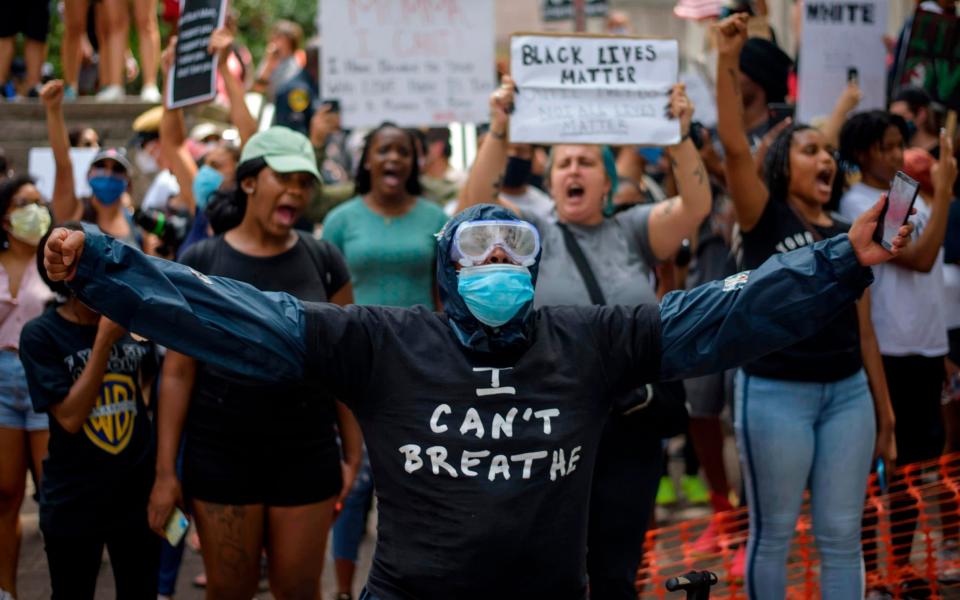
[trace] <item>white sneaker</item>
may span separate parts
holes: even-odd
[[[140,100],[149,103],[160,103],[162,100],[162,96],[157,86],[152,84],[143,87],[140,94]]]
[[[125,90],[119,85],[110,85],[103,88],[96,94],[95,99],[98,102],[115,102],[125,100]]]

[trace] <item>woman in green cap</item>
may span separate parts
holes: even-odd
[[[157,474],[149,508],[150,527],[161,534],[175,504],[183,505],[183,493],[175,469],[179,441],[184,434],[183,490],[191,498],[204,555],[209,597],[250,599],[256,592],[262,547],[266,549],[271,590],[276,598],[317,597],[327,535],[337,502],[348,490],[360,461],[360,433],[351,413],[341,404],[315,401],[330,394],[316,384],[264,385],[221,370],[177,352],[167,352],[159,397]],[[306,137],[287,128],[275,127],[253,136],[243,150],[237,169],[235,199],[244,215],[238,227],[189,247],[180,261],[201,273],[239,278],[263,291],[285,291],[303,300],[350,304],[354,298],[346,265],[336,247],[293,229],[319,179],[313,148]],[[337,428],[343,440],[344,463],[337,444]],[[261,401],[271,398],[268,408]]]

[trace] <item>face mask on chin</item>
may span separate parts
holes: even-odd
[[[491,264],[471,267],[463,267],[458,273],[458,290],[471,314],[480,322],[491,327],[500,327],[515,317],[522,308],[533,300],[534,288],[529,270],[523,266],[506,264]]]

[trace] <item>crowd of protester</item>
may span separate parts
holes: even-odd
[[[752,38],[747,1],[715,24],[717,126],[701,126],[683,83],[671,89],[667,111],[679,123],[680,141],[666,148],[512,144],[509,129],[515,88],[506,71],[490,97],[490,121],[477,127],[477,157],[464,173],[452,166],[451,131],[445,127],[404,128],[387,121],[369,131],[343,130],[337,103],[319,100],[319,46],[294,21],[276,20],[259,66],[236,40],[236,18],[211,35],[208,50],[217,60],[217,99],[230,122],[201,121],[188,131],[185,111],[158,105],[132,123],[128,148],[103,147],[96,129],[65,121],[63,103],[91,91],[106,102],[126,94],[130,9],[140,40],[141,100],[159,103],[177,40],[172,34],[161,51],[156,0],[65,1],[62,74],[43,83],[49,4],[20,2],[0,32],[0,83],[8,80],[17,34],[24,35],[25,76],[4,95],[35,97],[42,104],[55,165],[52,197],[44,198],[31,176],[0,162],[0,600],[16,598],[21,506],[32,476],[53,598],[93,598],[104,548],[108,552],[119,598],[174,597],[184,540],[172,547],[163,539],[172,515],[182,509],[196,525],[208,598],[251,598],[264,578],[275,598],[317,598],[330,531],[338,600],[354,598],[359,547],[376,496],[381,513],[378,554],[364,598],[400,598],[411,590],[470,597],[499,588],[491,580],[444,581],[464,560],[481,570],[494,562],[475,545],[512,527],[514,545],[538,548],[545,558],[565,554],[552,584],[522,583],[523,571],[483,574],[486,579],[518,582],[517,593],[564,589],[583,571],[591,599],[635,598],[646,533],[656,522],[655,505],[677,501],[665,464],[672,437],[685,436],[683,495],[718,515],[690,547],[704,557],[730,544],[723,517],[739,505],[749,509],[749,541],[737,548],[733,569],[751,599],[785,598],[788,550],[808,490],[824,599],[893,598],[897,590],[879,579],[871,534],[877,513],[863,508],[868,479],[880,459],[886,470],[960,449],[960,218],[956,134],[945,131],[946,111],[921,88],[891,86],[887,110],[857,111],[861,90],[851,80],[828,120],[813,125],[773,117],[768,105],[796,100],[795,62],[770,34]],[[517,496],[441,498],[443,487],[411,496],[384,457],[461,482],[487,468],[486,453],[448,448],[394,444],[415,413],[437,435],[449,429],[484,437],[483,425],[454,399],[461,380],[443,372],[455,344],[496,394],[518,344],[533,334],[501,297],[464,303],[482,284],[476,269],[491,262],[498,279],[551,321],[550,307],[606,307],[596,322],[551,333],[552,363],[541,365],[538,393],[568,409],[563,386],[602,398],[604,410],[582,411],[596,448],[574,478],[576,454],[559,454],[560,476],[575,479],[568,506],[539,487],[530,505]],[[776,258],[850,234],[870,220],[898,170],[921,183],[908,244],[890,261],[875,259],[872,286],[840,309],[797,312],[800,322],[777,330],[806,332],[768,353],[724,347],[701,369],[691,349],[684,365],[665,353],[658,371],[618,374],[640,336],[615,307],[661,304],[664,329],[686,315],[675,294],[749,270],[764,276]],[[50,269],[49,244],[69,246],[63,225],[82,228],[105,276],[123,279],[102,311]],[[254,289],[330,306],[323,332],[332,349],[300,348],[289,338],[290,318],[317,324],[290,306],[272,308]],[[909,563],[918,517],[917,501],[904,495],[893,508],[909,516],[894,527],[896,579],[931,585]],[[168,313],[169,349],[108,318],[134,297],[148,315]],[[472,224],[505,224],[514,237],[472,256],[459,235]],[[940,582],[960,582],[960,536],[941,540],[937,553]],[[70,148],[97,149],[85,176],[90,195],[78,196]],[[245,98],[259,92],[277,107],[270,127],[260,127]],[[223,340],[205,339],[191,328],[192,311],[221,322]],[[543,514],[559,521],[578,509],[587,514],[585,531],[556,532]],[[767,295],[755,308],[754,323],[776,322],[779,298]],[[729,417],[740,459],[739,476],[722,459]],[[241,376],[240,360],[218,354],[231,343],[262,362]],[[188,272],[141,260],[130,248],[190,267]],[[329,377],[287,377],[298,359]],[[406,555],[425,539],[435,546],[432,556]],[[452,327],[439,335],[432,314],[447,314]],[[373,365],[389,375],[379,382],[362,378]],[[594,335],[613,345],[591,358]],[[409,331],[420,331],[403,351],[394,348]],[[957,11],[955,0],[938,0],[933,9]],[[422,400],[412,387],[432,376]],[[496,350],[512,357],[506,362],[483,357]],[[617,32],[631,24],[618,13]],[[190,274],[209,288],[196,292]],[[255,316],[269,325],[243,325]]]

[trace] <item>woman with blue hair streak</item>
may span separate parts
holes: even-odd
[[[632,305],[657,302],[654,267],[676,254],[685,238],[693,238],[711,209],[711,189],[697,149],[688,136],[693,110],[682,84],[675,85],[669,96],[669,114],[680,121],[682,140],[668,150],[680,195],[663,202],[639,205],[614,213],[612,200],[618,181],[613,153],[608,147],[593,145],[556,145],[552,149],[545,179],[556,208],[549,214],[520,209],[501,197],[498,184],[507,164],[509,114],[514,92],[512,81],[506,76],[500,88],[491,95],[491,126],[472,169],[460,208],[479,202],[497,201],[537,227],[545,246],[534,302],[535,307],[570,305]],[[627,394],[609,419],[600,442],[591,495],[587,563],[592,599],[636,598],[635,579],[662,469],[662,436],[676,434],[685,429],[684,392],[679,382],[656,387],[653,402],[638,410],[635,397],[646,394],[646,388]]]

